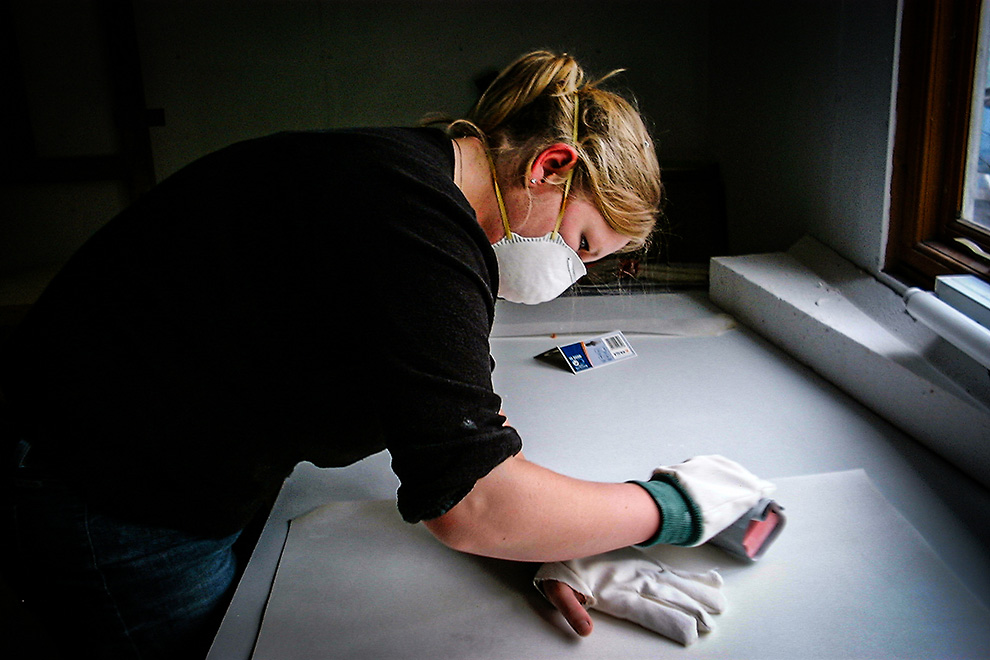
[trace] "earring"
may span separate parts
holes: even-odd
[[[530,180],[530,184],[532,185],[536,185],[537,184],[537,180],[535,178],[531,178]]]

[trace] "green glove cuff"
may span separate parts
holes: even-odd
[[[661,544],[687,546],[695,544],[701,535],[701,516],[692,499],[675,484],[661,474],[648,482],[630,481],[645,489],[655,501],[661,513],[662,521],[657,534],[647,541],[636,546],[643,548]]]

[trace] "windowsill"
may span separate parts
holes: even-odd
[[[710,296],[711,300],[896,426],[934,450],[985,486],[990,484],[990,441],[990,380],[985,369],[908,315],[899,294],[814,240],[805,237],[787,252],[712,259]]]

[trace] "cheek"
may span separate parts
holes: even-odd
[[[601,259],[615,253],[625,247],[630,242],[630,238],[617,232],[609,227],[602,220],[601,224],[587,230],[585,234],[590,243],[591,253],[588,257],[588,260],[594,260]],[[575,240],[580,241],[580,233]]]
[[[613,230],[609,250],[610,248],[609,254],[613,254],[626,247],[629,243],[631,239],[618,233]]]
[[[582,233],[580,229],[562,226],[560,230],[560,234],[569,247],[582,257],[582,261],[586,262],[593,259],[581,250],[581,243]]]
[[[628,244],[630,239],[612,229],[601,216],[593,205],[582,200],[574,200],[570,206],[560,230],[561,235],[566,243],[581,256],[583,261],[590,262],[603,258],[623,248]],[[582,251],[580,247],[582,237],[586,238],[590,245],[590,253]]]

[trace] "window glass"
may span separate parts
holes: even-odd
[[[986,0],[982,3],[980,40],[977,55],[977,63],[973,91],[966,183],[961,221],[982,230],[990,232],[990,107],[990,90],[988,86],[990,63],[990,51],[987,47],[988,37],[988,22],[990,14],[987,10],[987,4]]]

